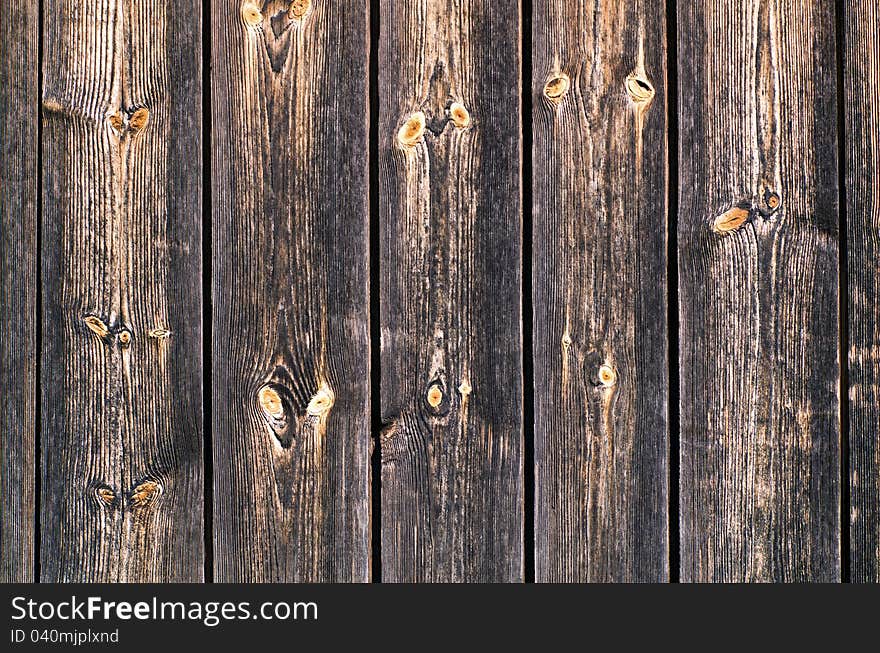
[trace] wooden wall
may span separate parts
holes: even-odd
[[[2,302],[0,450],[0,581],[455,582],[880,581],[880,321],[878,317],[880,14],[872,0],[709,0],[668,4],[634,0],[400,0],[213,0],[206,2],[27,0],[14,5],[2,25],[0,201]]]

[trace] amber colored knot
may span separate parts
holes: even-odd
[[[136,507],[140,507],[147,504],[159,494],[161,489],[159,484],[151,480],[143,482],[134,488],[130,496],[132,505]]]
[[[170,337],[172,332],[168,329],[161,327],[156,327],[148,332],[148,337],[160,340]]]
[[[335,401],[335,396],[331,388],[324,382],[310,401],[307,407],[307,414],[314,416],[324,416],[329,412]]]
[[[129,130],[133,133],[139,132],[145,128],[149,120],[149,109],[142,107],[140,107],[133,112],[129,121]]]
[[[241,15],[245,24],[251,27],[257,27],[262,23],[263,17],[260,8],[255,4],[251,2],[245,2],[241,8]]]
[[[633,72],[625,79],[625,88],[630,99],[634,104],[641,105],[646,105],[651,102],[656,92],[653,87],[643,74],[637,72]]]
[[[124,118],[121,112],[117,111],[108,117],[108,120],[113,128],[118,132],[122,132],[124,128],[125,123]]]
[[[424,133],[426,121],[425,114],[419,111],[413,113],[400,128],[397,135],[399,145],[404,148],[409,148],[415,146],[421,139]]]
[[[258,397],[259,403],[266,414],[274,418],[279,419],[283,417],[284,411],[283,403],[279,394],[273,387],[266,385],[259,390]]]
[[[557,102],[562,100],[569,90],[570,86],[570,78],[564,73],[559,73],[558,75],[548,80],[544,87],[544,95],[552,101]]]
[[[458,388],[458,390],[462,396],[466,398],[472,392],[472,388],[469,383],[468,379],[464,378]]]
[[[467,128],[470,124],[470,116],[468,110],[460,103],[456,102],[451,104],[449,110],[450,118],[454,125],[459,128]]]
[[[443,393],[440,387],[436,385],[432,385],[429,389],[427,393],[427,403],[433,408],[437,408],[441,403],[443,399]]]
[[[107,505],[111,505],[115,502],[116,498],[115,492],[111,489],[107,487],[100,487],[95,490],[96,495],[103,503]]]
[[[713,225],[713,229],[716,233],[723,234],[734,232],[740,228],[749,218],[749,210],[742,207],[736,206],[716,217]]]
[[[606,387],[610,387],[616,384],[617,374],[611,365],[603,364],[599,369],[598,377],[601,384]]]
[[[292,19],[302,19],[307,12],[311,4],[310,0],[293,0],[289,8],[288,16]]]
[[[131,333],[127,330],[122,330],[119,334],[119,341],[122,346],[128,346],[131,341]]]
[[[109,333],[109,330],[106,324],[99,318],[95,316],[89,315],[82,318],[88,328],[100,338],[102,339],[106,338]]]

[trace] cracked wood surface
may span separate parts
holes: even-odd
[[[367,3],[214,0],[212,4],[213,214],[213,327],[214,555],[215,580],[224,582],[319,581],[368,581],[370,573],[370,367],[368,279],[368,68],[369,34]]]
[[[402,3],[381,3],[379,47],[379,157],[381,350],[382,570],[384,581],[521,581],[523,576],[523,557],[521,255],[520,27],[518,2],[416,0]]]
[[[851,499],[850,521],[851,573],[853,582],[880,582],[880,443],[877,438],[880,415],[880,322],[877,308],[880,303],[880,281],[877,264],[880,253],[878,234],[880,227],[880,86],[880,10],[875,0],[849,0],[843,4],[844,18],[843,50],[846,148],[844,161],[846,178],[849,317],[849,349],[846,360],[849,367],[850,448],[849,476]]]
[[[98,1],[85,3],[63,0],[44,13],[43,96],[42,388],[41,581],[200,581],[203,576],[203,462],[201,360],[201,98],[199,6],[195,3]],[[148,335],[157,329],[168,333],[163,339]]]
[[[534,4],[533,53],[533,255],[536,509],[535,514],[536,578],[537,582],[662,581],[668,579],[668,395],[666,297],[666,90],[665,11],[662,3],[609,0],[570,2],[543,0]]]
[[[838,213],[834,4],[813,0],[752,0],[736,3],[720,0],[679,3],[678,26],[680,152],[679,226],[681,439],[680,443],[681,577],[683,581],[837,581],[840,573],[838,258]],[[747,212],[719,218],[736,206]]]
[[[0,287],[3,291],[0,306],[0,386],[3,397],[0,406],[0,573],[0,582],[29,582],[35,580],[34,524],[35,471],[37,335],[39,327],[37,308],[37,208],[39,91],[38,86],[38,27],[39,3],[33,0],[11,4],[0,26],[0,42],[4,47],[0,71],[0,214],[2,245],[0,249]]]

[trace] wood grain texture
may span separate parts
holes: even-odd
[[[521,252],[520,28],[518,2],[413,0],[381,4],[379,48],[379,163],[380,247],[382,470],[382,572],[384,581],[521,581],[523,576]]]
[[[666,77],[665,12],[663,3],[607,0],[542,0],[534,4],[533,51],[533,301],[536,501],[535,514],[536,578],[539,582],[664,581],[668,578],[668,397],[666,291]]]
[[[34,64],[38,56],[39,2],[31,0],[10,5],[0,25],[0,42],[4,45],[0,66],[0,232],[3,236],[0,251],[0,334],[0,385],[3,397],[0,407],[0,582],[30,582],[34,580],[35,456],[35,424],[37,305],[37,208],[39,92],[38,69]]]
[[[681,578],[685,581],[836,581],[840,578],[838,247],[834,4],[815,0],[702,0],[678,5],[678,44],[680,141],[679,234],[680,287],[681,489]]]
[[[203,510],[201,344],[201,138],[200,7],[189,0],[174,3],[64,0],[47,5],[44,15],[43,87],[43,276],[41,581],[200,581],[203,575]]]
[[[370,373],[368,275],[368,19],[367,2],[335,3],[330,1],[241,3],[237,0],[213,0],[213,127],[214,341],[213,350],[215,580],[227,582],[314,581],[368,581],[370,573]]]
[[[848,0],[843,6],[844,30],[843,48],[846,150],[845,172],[846,176],[849,316],[849,353],[850,466],[849,471],[851,511],[850,516],[851,578],[853,582],[880,582],[880,444],[877,439],[880,420],[880,321],[877,308],[880,303],[880,276],[877,265],[880,249],[878,234],[880,227],[880,77],[880,8],[874,0]]]

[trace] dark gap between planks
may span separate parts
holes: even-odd
[[[43,292],[42,271],[42,263],[36,267],[36,302],[35,309],[37,327],[35,337],[35,407],[35,453],[33,473],[35,478],[34,509],[34,582],[39,583],[40,579],[42,486],[41,481],[42,466],[41,461],[42,405],[40,399],[42,395],[42,381],[41,377],[42,357],[43,308],[42,303]],[[42,261],[43,172],[42,115],[38,112],[37,116],[36,189],[36,253],[38,261]],[[40,0],[38,20],[38,75],[37,96],[34,100],[37,107],[41,107],[43,88],[43,18],[44,2]]]
[[[202,191],[202,263],[203,269],[202,288],[203,316],[202,323],[203,367],[203,406],[202,410],[204,458],[204,582],[213,583],[213,480],[212,383],[213,303],[212,238],[211,129],[211,99],[211,2],[206,0],[202,4],[202,170],[203,174]]]

